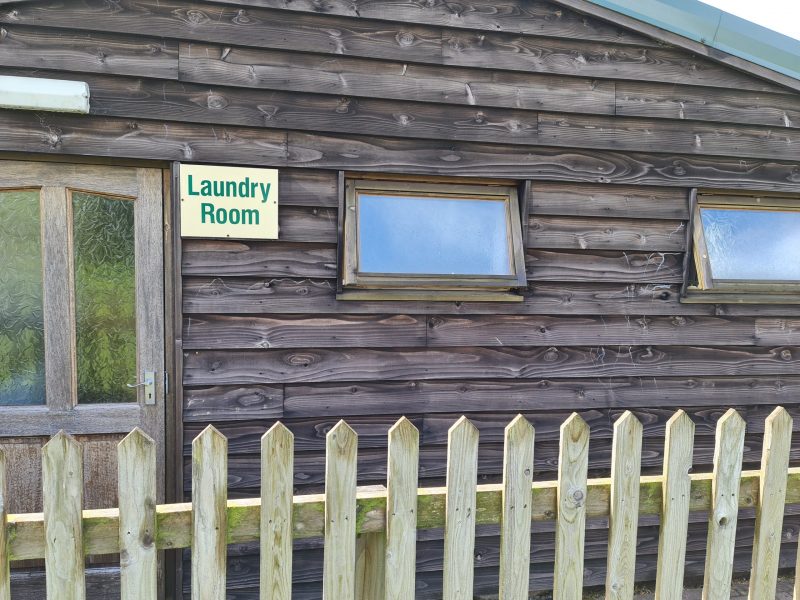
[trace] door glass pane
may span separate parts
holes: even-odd
[[[45,403],[43,301],[42,264],[39,191],[2,191],[0,195],[0,285],[0,405],[33,405]]]
[[[800,212],[771,210],[702,208],[701,215],[713,279],[722,280],[782,281],[793,282],[800,281]]]
[[[125,385],[136,381],[134,206],[132,201],[78,192],[72,192],[75,284],[78,396],[79,403],[136,402],[136,390]]]
[[[379,273],[441,275],[483,275],[500,276],[513,274],[509,246],[510,235],[505,201],[358,194],[358,270],[362,273]]]

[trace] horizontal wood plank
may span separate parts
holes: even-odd
[[[556,40],[530,36],[518,36],[500,33],[484,32],[476,33],[445,30],[442,45],[443,63],[453,65],[550,73],[558,73],[605,78],[661,82],[764,91],[774,91],[778,88],[764,80],[741,73],[710,60],[670,48],[630,47],[560,39]]]
[[[659,376],[790,375],[796,372],[800,358],[800,350],[795,347],[760,348],[755,347],[627,346],[525,348],[500,347],[484,348],[402,349],[321,349],[230,351],[193,351],[184,353],[184,385],[227,385],[381,380],[485,378],[518,379],[549,377],[604,377],[627,376],[634,370],[640,376]]]
[[[5,24],[0,29],[0,67],[25,67],[39,69],[59,70],[80,73],[105,73],[117,75],[136,75],[164,79],[178,79],[178,42],[161,39],[120,35],[112,35],[94,32],[88,33],[18,26]]]
[[[730,90],[725,93],[715,93],[705,89],[688,86],[665,86],[626,81],[616,83],[616,115],[640,117],[755,124],[783,128],[800,128],[800,100],[796,95],[760,93],[737,89]]]
[[[201,42],[183,42],[180,46],[180,77],[182,81],[229,86],[266,89],[282,89],[298,92],[325,93],[366,98],[383,98],[406,101],[489,107],[510,107],[529,110],[563,110],[566,105],[572,112],[614,114],[615,95],[614,82],[583,78],[453,67],[446,67],[336,55],[338,56],[205,44]]]
[[[800,159],[800,132],[786,127],[781,128],[714,124],[695,121],[673,121],[619,117],[603,117],[544,113],[539,115],[538,140],[540,144],[581,148],[622,149],[636,151],[646,151],[657,147],[660,151],[690,154],[750,157],[775,157]]]
[[[418,379],[392,382],[374,381],[312,384],[306,383],[285,385],[284,418],[328,417],[406,413],[410,414],[467,413],[479,423],[487,406],[498,412],[527,412],[539,410],[576,410],[617,408],[621,406],[660,408],[672,406],[728,407],[789,405],[800,391],[800,376],[781,376],[763,377],[743,376],[713,377],[645,377],[631,376],[619,378],[581,379],[482,380],[432,381]],[[213,394],[232,393],[243,395],[258,386],[220,387]]]
[[[689,216],[688,203],[688,191],[675,188],[664,188],[640,186],[619,186],[541,182],[533,182],[529,199],[530,212],[534,215],[562,215],[566,216],[653,219],[672,219],[687,220]]]
[[[224,273],[228,275],[257,275],[269,277],[298,277],[327,278],[336,276],[336,252],[335,247],[319,245],[272,243],[253,241],[216,241],[197,239],[188,239],[183,241],[182,264],[182,275],[204,275],[217,276]],[[262,288],[270,286],[268,280],[256,284]]]
[[[267,316],[247,317],[221,315],[190,316],[184,319],[183,349],[266,348],[331,347],[363,346],[372,347],[401,346],[424,346],[426,341],[427,325],[426,319],[409,315],[370,315],[360,316],[330,315],[308,316],[300,315],[276,318]]]
[[[533,248],[548,248],[642,250],[657,251],[684,251],[686,243],[685,222],[673,220],[660,220],[646,221],[638,219],[572,216],[544,216],[535,214],[529,219],[527,246]]]
[[[247,0],[241,2],[230,0],[221,1],[239,6],[255,6],[294,11],[331,14],[366,19],[375,19],[470,29],[510,32],[651,46],[657,45],[649,38],[600,19],[591,19],[580,13],[565,9],[557,4],[538,0],[524,3],[513,0],[493,2],[490,10],[483,4],[474,1],[462,2],[456,9],[446,4],[410,4],[401,0],[333,0],[325,3],[324,8],[312,0]]]
[[[183,393],[183,402],[182,417],[183,423],[231,421],[247,421],[253,419],[280,419],[283,415],[283,386],[262,386],[232,387],[184,388]]]
[[[535,284],[540,281],[604,282],[663,283],[677,283],[682,281],[682,253],[652,252],[648,253],[603,251],[574,252],[547,250],[529,250],[526,255],[527,270],[529,284]]]

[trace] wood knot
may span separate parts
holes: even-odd
[[[414,119],[412,116],[404,113],[398,113],[393,115],[397,123],[402,126],[407,126],[412,123],[413,123]]]
[[[351,107],[353,103],[352,98],[346,97],[341,97],[339,100],[335,109],[335,112],[339,114],[347,114],[351,112]]]
[[[416,37],[414,33],[408,32],[399,32],[396,37],[398,44],[402,47],[407,47],[411,46],[415,43]]]
[[[207,99],[207,105],[209,109],[216,110],[223,109],[228,106],[229,103],[225,97],[221,95],[213,93],[209,93]]]
[[[193,9],[189,9],[186,13],[186,19],[190,24],[194,25],[198,25],[206,23],[210,21],[209,17],[201,10]]]
[[[232,19],[233,23],[240,24],[249,24],[253,22],[253,21],[249,16],[245,10],[241,9],[237,12],[235,17]]]
[[[549,348],[542,357],[547,362],[554,362],[558,360],[560,354],[557,348]]]
[[[792,360],[792,354],[790,350],[788,349],[784,349],[780,352],[780,356],[782,360],[788,361]]]

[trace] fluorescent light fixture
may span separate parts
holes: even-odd
[[[89,86],[85,82],[27,77],[0,76],[0,108],[77,113],[89,113]]]

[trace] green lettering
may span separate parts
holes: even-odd
[[[213,196],[211,184],[210,180],[202,180],[201,184],[200,195],[205,197],[209,197]]]
[[[193,190],[193,177],[190,173],[188,176],[188,194],[191,195],[199,195],[199,193]]]
[[[206,222],[206,217],[208,217],[211,224],[215,224],[214,213],[214,205],[210,203],[201,203],[201,221],[204,225]]]
[[[246,209],[241,211],[241,223],[245,225],[259,225],[259,211],[255,209]]]
[[[266,186],[263,183],[259,183],[260,186],[263,198],[262,203],[266,203],[267,202],[271,186],[271,183],[267,183]]]
[[[234,181],[227,181],[226,183],[225,196],[230,197],[237,197],[237,183]]]

